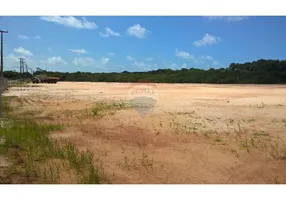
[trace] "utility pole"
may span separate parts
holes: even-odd
[[[24,58],[18,58],[20,61],[20,74],[23,74],[24,72]]]
[[[31,68],[29,68],[31,72],[31,75],[33,75],[33,69]]]
[[[26,69],[26,73],[30,73],[28,71],[28,66],[25,62]]]
[[[3,71],[3,59],[4,61],[3,56],[3,33],[8,33],[8,31],[0,30],[1,36],[1,63],[0,76],[0,81],[4,81],[5,80],[1,80],[1,77],[4,78]],[[3,87],[2,89],[0,84],[0,91],[1,89],[0,94],[0,118],[2,118],[2,106],[3,108],[2,103],[2,94],[3,90],[2,92]]]
[[[1,72],[0,76],[3,77],[3,33],[8,33],[8,31],[0,30],[1,36]]]

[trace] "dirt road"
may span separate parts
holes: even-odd
[[[43,84],[36,87],[12,88],[4,95],[22,97],[24,105],[20,108],[23,113],[32,112],[35,118],[55,122],[68,122],[69,126],[62,132],[55,133],[51,136],[57,138],[61,137],[73,142],[78,147],[84,149],[89,148],[103,165],[108,177],[112,183],[286,183],[286,145],[285,141],[286,119],[286,86],[280,85],[221,85],[199,84],[150,84],[146,86],[149,90],[136,90],[144,84],[118,83],[106,83],[60,82],[56,84]],[[146,106],[151,110],[143,117],[140,109],[133,107],[127,109],[123,108],[114,112],[105,112],[102,116],[90,117],[77,117],[79,112],[84,109],[92,109],[96,102],[103,101],[123,101],[128,102],[135,96],[145,96],[154,101]]]

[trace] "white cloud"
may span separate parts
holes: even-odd
[[[244,20],[248,18],[249,17],[243,16],[208,16],[210,17],[206,17],[210,20],[219,20],[232,22],[236,22]]]
[[[111,53],[108,53],[109,56],[115,56],[115,53],[109,52]]]
[[[5,57],[4,63],[5,71],[6,69],[10,70],[14,70],[19,71],[19,56],[17,56],[12,53],[10,54],[9,55]],[[25,62],[28,66],[29,68],[33,68],[35,69],[38,65],[38,64],[37,60],[35,60],[30,57],[24,56],[20,56],[23,57]],[[26,68],[25,69],[26,71]]]
[[[18,57],[12,54],[8,55],[6,58],[5,56],[4,64],[4,68],[5,66],[4,70],[14,70],[19,71],[19,61]]]
[[[129,55],[125,58],[130,61],[134,61],[135,60],[131,55],[130,57]]]
[[[176,54],[175,55],[180,58],[186,59],[187,60],[191,60],[195,62],[196,62],[196,59],[194,55],[191,55],[187,52],[179,51],[176,49]]]
[[[205,63],[207,61],[208,62],[213,60],[213,57],[211,56],[200,56],[199,59],[201,63]]]
[[[145,59],[147,62],[152,62],[153,60],[153,58],[151,57],[149,57]]]
[[[175,69],[179,66],[177,64],[173,63],[172,62],[171,66],[174,70]]]
[[[147,64],[145,68],[143,68],[144,70],[149,71],[158,69],[158,65],[156,64]]]
[[[84,49],[69,49],[69,51],[81,54],[84,54],[88,52]]]
[[[51,22],[66,26],[71,28],[82,29],[93,29],[97,28],[97,25],[93,22],[87,21],[85,18],[79,19],[76,18],[71,16],[66,17],[54,16],[47,16],[45,17],[41,17],[39,18],[45,21],[50,22]]]
[[[28,56],[32,56],[34,54],[28,50],[27,50],[22,47],[17,47],[19,48],[15,48],[14,51],[15,52],[22,55]]]
[[[208,34],[205,34],[201,40],[194,41],[193,44],[198,47],[201,46],[210,45],[218,43],[221,39],[222,38],[212,35],[211,35],[207,33]]]
[[[18,35],[18,38],[23,39],[29,39],[29,37],[25,35]]]
[[[67,65],[67,62],[64,60],[59,56],[57,57],[52,57],[48,58],[47,63],[47,64],[54,65],[61,65],[62,64]]]
[[[183,68],[187,68],[187,64],[186,63],[182,63],[184,64],[180,67]]]
[[[145,38],[147,34],[149,31],[145,28],[140,25],[140,24],[136,24],[132,26],[127,29],[127,31],[128,35],[136,37],[140,39],[141,39]]]
[[[104,33],[100,32],[100,36],[105,37],[114,36],[118,36],[116,37],[120,36],[120,33],[116,32],[112,30],[108,27],[107,28],[106,26],[105,31]]]
[[[133,67],[134,65],[135,69],[140,70],[150,71],[153,70],[159,66],[156,64],[147,64],[143,62],[134,61],[132,64]]]
[[[207,64],[211,63],[214,59],[212,56],[208,56],[202,55],[204,56],[199,56],[197,59],[198,62],[202,64]]]
[[[109,61],[111,59],[104,57],[102,57],[100,61],[100,62],[102,65],[106,65]]]
[[[203,59],[209,60],[213,60],[213,57],[211,56],[203,56]]]
[[[139,68],[143,68],[147,66],[144,62],[139,62],[135,61],[132,65],[135,67]]]
[[[211,64],[215,65],[219,65],[221,64],[217,61],[215,61]]]
[[[87,57],[78,57],[80,58],[75,58],[72,62],[74,65],[79,66],[90,66],[95,64],[95,62],[93,58]]]
[[[18,35],[18,38],[21,39],[41,39],[41,37],[37,35],[37,36],[34,37],[30,37],[25,35]]]

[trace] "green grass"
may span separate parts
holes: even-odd
[[[80,151],[72,144],[65,141],[57,141],[50,138],[49,133],[64,129],[63,125],[59,124],[41,124],[37,123],[31,119],[16,119],[12,116],[9,116],[9,112],[13,110],[9,103],[10,98],[4,98],[4,113],[10,117],[5,120],[10,125],[0,129],[0,154],[3,154],[7,157],[14,163],[11,167],[12,174],[25,174],[25,177],[31,177],[35,178],[42,183],[59,183],[60,179],[60,170],[64,170],[60,164],[60,163],[64,164],[67,163],[67,170],[70,170],[74,172],[76,178],[76,183],[97,184],[105,180],[105,176],[101,166],[94,166],[95,162],[91,151]],[[59,160],[60,162],[50,164],[54,160]]]
[[[95,117],[96,116],[100,116],[104,115],[104,112],[109,111],[110,111],[110,114],[115,114],[114,111],[114,110],[118,110],[130,108],[131,107],[130,104],[129,104],[125,102],[112,102],[108,103],[102,102],[98,102],[92,107],[91,112],[90,111],[91,116]]]

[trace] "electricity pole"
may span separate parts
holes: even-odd
[[[28,71],[28,66],[25,62],[26,69],[26,73],[30,73]]]
[[[20,61],[20,74],[23,74],[24,72],[24,58],[18,58]]]
[[[31,75],[33,75],[33,69],[31,68],[29,68],[31,72]]]
[[[1,72],[0,76],[3,77],[3,33],[8,33],[8,31],[0,30],[1,36]]]
[[[1,36],[1,63],[0,76],[0,81],[4,81],[5,80],[1,80],[1,77],[4,78],[3,73],[3,33],[8,33],[8,31],[6,31],[0,30]],[[0,91],[1,89],[0,94],[0,118],[2,118],[2,106],[3,108],[2,103],[2,92],[3,88],[1,88],[2,86],[0,85]]]

